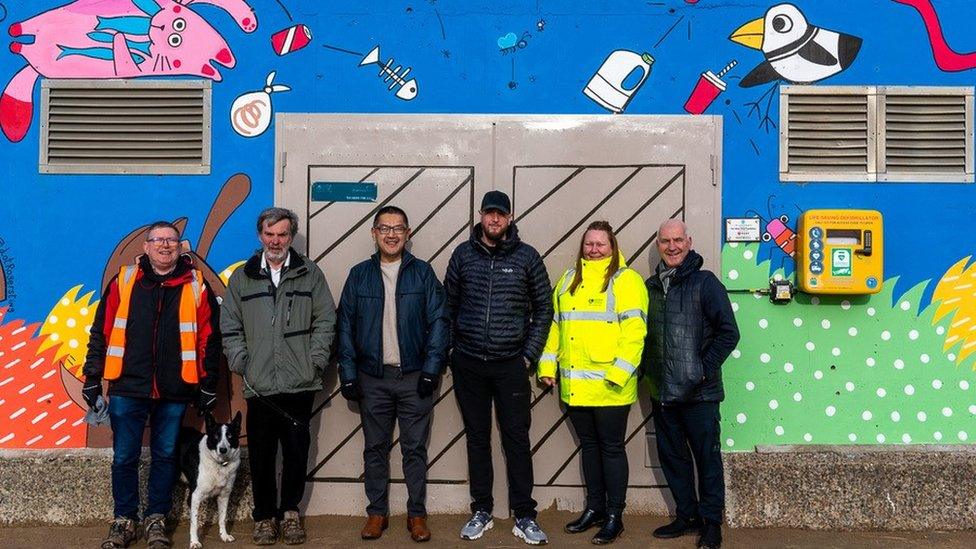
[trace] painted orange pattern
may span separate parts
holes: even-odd
[[[25,325],[23,320],[5,318],[8,310],[0,307],[0,448],[68,448],[85,447],[87,430],[83,420],[84,411],[76,405],[68,395],[62,383],[59,364],[55,358],[57,350],[53,347],[41,350],[41,346],[46,338],[33,336],[39,326],[36,324]]]

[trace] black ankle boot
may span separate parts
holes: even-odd
[[[695,533],[699,533],[702,526],[701,518],[696,517],[692,519],[688,519],[678,516],[674,521],[664,526],[659,527],[653,531],[653,536],[659,538],[665,539],[678,537],[689,534]]]
[[[565,526],[564,531],[568,533],[574,534],[583,532],[595,526],[603,524],[607,517],[605,512],[597,511],[590,509],[586,509],[578,519],[569,523]]]
[[[614,542],[623,533],[624,529],[621,512],[609,513],[605,522],[601,528],[591,540],[593,544],[600,545],[608,544]]]
[[[698,547],[706,549],[719,549],[722,543],[721,524],[708,521],[705,521],[702,527],[700,536],[697,545]]]

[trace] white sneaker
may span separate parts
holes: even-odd
[[[515,536],[524,540],[526,544],[535,545],[543,545],[548,543],[548,537],[540,527],[534,518],[527,518],[516,519],[512,532]]]
[[[485,531],[490,530],[493,526],[493,520],[491,515],[484,511],[476,511],[462,529],[460,533],[461,538],[467,540],[476,540],[482,537]]]

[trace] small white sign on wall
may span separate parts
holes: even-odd
[[[726,218],[725,223],[725,242],[759,242],[761,239],[761,218]]]

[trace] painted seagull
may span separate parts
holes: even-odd
[[[841,72],[851,64],[858,53],[862,42],[861,38],[825,29],[809,24],[800,10],[792,4],[786,3],[772,6],[763,17],[749,22],[736,29],[728,39],[749,47],[761,50],[766,59],[739,82],[740,87],[750,87],[781,79],[795,83],[812,83]]]

